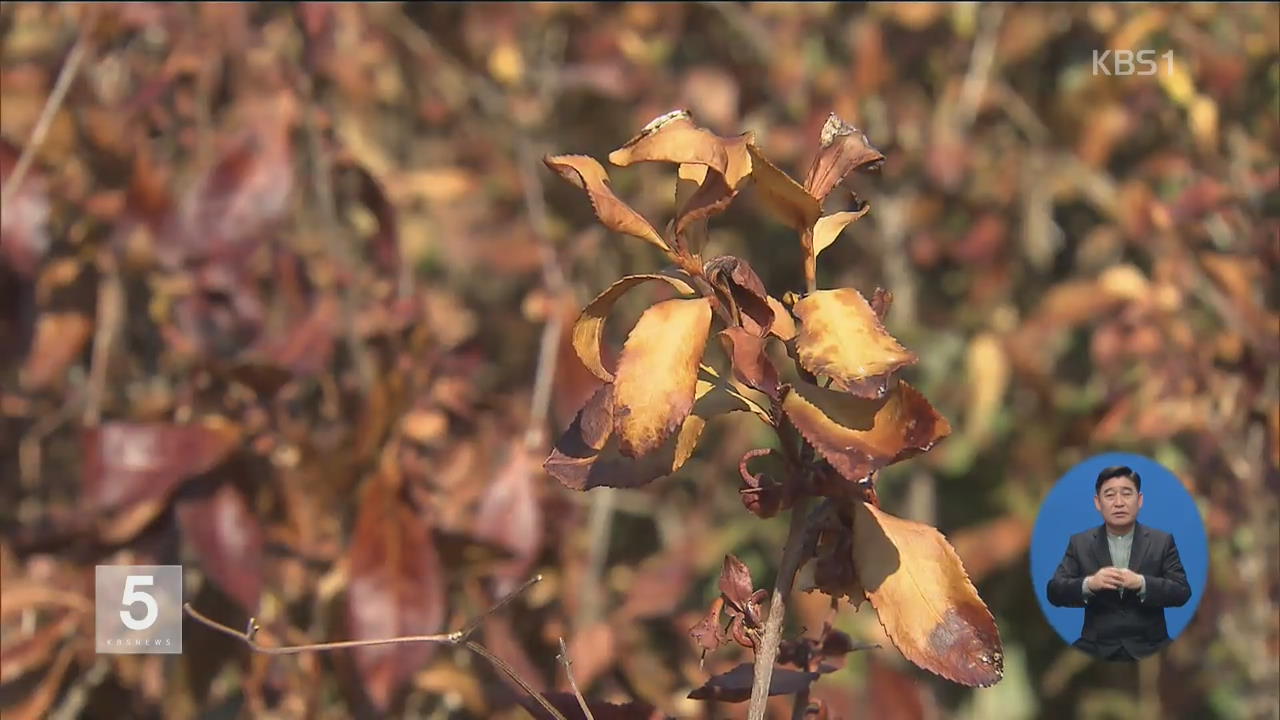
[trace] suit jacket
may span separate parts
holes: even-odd
[[[1101,658],[1111,658],[1122,646],[1133,658],[1140,658],[1156,651],[1169,642],[1164,608],[1184,605],[1192,594],[1172,534],[1137,523],[1135,527],[1129,569],[1144,576],[1146,584],[1145,599],[1140,599],[1138,591],[1125,589],[1123,598],[1118,590],[1095,591],[1086,603],[1083,594],[1083,579],[1101,569],[1112,565],[1104,524],[1070,537],[1064,557],[1047,587],[1048,601],[1057,607],[1085,607],[1085,615],[1081,636],[1074,646]]]

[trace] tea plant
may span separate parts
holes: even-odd
[[[878,288],[869,299],[854,288],[818,289],[817,261],[843,229],[870,210],[861,200],[854,211],[823,214],[823,200],[853,172],[876,168],[885,160],[860,131],[831,114],[822,130],[819,149],[802,185],[768,161],[750,133],[725,139],[697,125],[685,110],[658,117],[608,158],[616,166],[660,161],[678,166],[675,215],[662,233],[612,191],[606,169],[591,156],[563,155],[544,158],[545,165],[587,193],[598,219],[610,230],[637,237],[661,249],[674,266],[656,272],[622,277],[585,306],[571,333],[575,350],[587,368],[603,382],[556,443],[544,467],[565,486],[582,491],[598,487],[635,488],[676,471],[690,458],[709,419],[732,411],[747,411],[774,430],[778,447],[750,450],[740,462],[743,505],[762,519],[790,508],[790,530],[772,593],[753,589],[749,569],[734,557],[726,557],[718,597],[690,635],[705,653],[733,641],[755,652],[754,673],[749,681],[744,666],[713,680],[693,696],[742,701],[750,687],[750,718],[762,718],[769,694],[794,694],[806,707],[809,683],[854,647],[844,635],[827,629],[821,639],[781,642],[785,605],[800,567],[812,559],[816,588],[836,600],[869,601],[892,642],[914,664],[965,686],[990,686],[1002,678],[1003,658],[998,629],[951,546],[936,528],[894,516],[880,509],[873,480],[880,469],[928,451],[952,431],[949,424],[920,393],[896,374],[919,359],[884,328],[892,294]],[[724,211],[751,183],[770,212],[797,232],[807,292],[771,296],[748,260],[728,255],[703,259],[709,219]],[[669,285],[678,296],[649,306],[630,330],[614,368],[607,367],[601,345],[609,310],[626,291],[648,282]],[[731,370],[722,373],[704,359],[712,331],[723,345]],[[785,471],[775,476],[751,472],[749,462],[767,454],[778,459]],[[780,658],[802,671],[775,666]]]

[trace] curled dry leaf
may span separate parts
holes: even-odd
[[[635,459],[652,452],[684,422],[694,403],[698,368],[706,343],[712,315],[709,298],[667,300],[654,305],[644,312],[628,336],[620,356],[615,391],[615,420],[621,453]]]
[[[256,515],[250,508],[241,492],[231,482],[222,482],[211,492],[187,495],[177,503],[176,514],[183,536],[190,544],[206,576],[250,615],[257,614],[263,578],[264,533]]]
[[[545,156],[544,163],[568,181],[586,192],[598,218],[609,229],[643,239],[667,252],[671,249],[647,220],[612,192],[606,171],[593,157],[578,155]]]
[[[860,209],[855,211],[839,212],[819,218],[813,229],[813,252],[816,257],[834,242],[846,226],[867,214],[870,209],[869,203],[864,203]]]
[[[675,231],[678,236],[685,237],[692,226],[697,226],[695,241],[699,250],[706,244],[706,223],[707,219],[726,210],[737,195],[737,191],[729,186],[723,175],[716,171],[708,169],[704,174],[704,178],[686,202],[679,206],[675,220]],[[685,164],[680,167],[698,167]]]
[[[755,335],[740,327],[731,327],[717,334],[730,358],[734,375],[739,381],[750,387],[763,393],[776,400],[779,392],[779,373],[766,352],[767,338]]]
[[[855,288],[816,291],[799,300],[793,308],[801,323],[796,346],[801,365],[812,373],[831,377],[833,387],[861,397],[874,398],[884,395],[890,375],[899,369],[917,361],[916,355],[905,349],[887,332],[871,306]]]
[[[642,486],[677,469],[684,461],[676,456],[678,444],[694,442],[683,431],[676,437],[671,438],[660,450],[645,457],[632,459],[619,454],[614,436],[614,385],[608,384],[601,387],[578,413],[570,427],[561,435],[544,465],[546,471],[568,488],[584,491],[596,487],[632,488]],[[685,423],[694,422],[692,414]],[[701,424],[695,429],[700,434]]]
[[[771,449],[761,448],[749,451],[742,456],[739,463],[739,473],[743,483],[739,491],[741,500],[748,511],[761,518],[769,518],[775,516],[780,510],[789,508],[794,503],[795,495],[791,485],[787,485],[764,473],[752,473],[747,464],[754,458],[778,453]]]
[[[854,508],[852,560],[860,581],[888,636],[905,656],[918,666],[961,684],[986,687],[1000,681],[1003,671],[1002,645],[994,619],[967,576],[957,553],[935,527],[899,518],[859,502]]]
[[[815,553],[813,578],[816,589],[836,599],[846,598],[856,611],[864,600],[864,590],[858,579],[851,557],[853,541],[852,518],[849,503],[831,504],[820,525]]]
[[[704,274],[724,303],[730,307],[732,314],[748,332],[761,337],[767,335],[774,319],[774,310],[768,301],[769,297],[762,281],[748,262],[733,256],[719,256],[704,264]]]
[[[870,144],[864,133],[832,113],[828,117],[820,134],[820,149],[811,166],[803,188],[816,199],[823,200],[852,170],[869,169],[884,161],[884,156]]]
[[[748,411],[769,422],[767,412],[741,394],[704,366],[704,376],[697,380],[693,408],[681,426],[680,432],[666,441],[659,450],[641,458],[633,459],[620,455],[614,433],[614,385],[603,385],[581,409],[570,426],[560,437],[543,467],[566,487],[583,491],[602,486],[620,488],[638,487],[678,470],[690,457],[709,418],[735,411]]]
[[[719,581],[719,589],[726,599],[739,607],[745,607],[754,593],[750,570],[741,560],[731,554],[726,554],[724,559]]]
[[[774,312],[773,322],[769,332],[785,342],[790,342],[798,333],[793,315],[781,302],[769,295],[766,300],[770,307]]]
[[[385,452],[379,472],[369,480],[362,496],[349,554],[350,580],[346,600],[346,616],[352,639],[373,639],[440,632],[445,620],[445,583],[431,530],[423,514],[410,504],[403,492],[401,474],[394,461],[396,452]],[[428,642],[360,647],[354,650],[355,663],[372,703],[385,713],[399,688],[430,659],[436,646]]]
[[[22,384],[26,390],[34,391],[46,388],[60,379],[71,364],[80,356],[93,332],[93,321],[87,316],[76,311],[42,312],[36,322],[34,338],[22,372]]]
[[[750,699],[753,680],[754,667],[753,663],[743,663],[729,671],[712,677],[702,686],[690,692],[689,699],[714,700],[737,703]],[[800,671],[774,666],[768,696],[790,695],[802,690],[819,677],[819,673]]]
[[[606,318],[616,301],[630,289],[645,282],[656,281],[666,282],[682,294],[693,295],[695,290],[687,281],[673,275],[661,274],[644,274],[627,276],[617,281],[590,302],[582,311],[572,329],[572,344],[585,367],[595,376],[607,383],[615,382],[614,374],[604,366],[601,345]]]
[[[877,287],[870,302],[871,307],[878,319],[883,323],[892,304],[893,298],[893,293],[883,288]]]
[[[687,110],[680,109],[669,112],[652,120],[622,146],[609,154],[609,162],[622,167],[641,161],[654,161],[701,164],[715,169],[723,174],[726,168],[727,160],[722,144],[714,133],[696,125]]]
[[[801,232],[806,232],[813,228],[821,214],[821,204],[791,177],[768,161],[754,144],[748,144],[748,150],[751,156],[751,173],[759,193],[767,208],[787,225]]]
[[[843,477],[851,481],[860,481],[881,468],[927,451],[952,432],[950,425],[919,392],[901,380],[882,399],[874,400],[861,398],[803,383],[786,387],[783,396],[783,409],[796,428]]]

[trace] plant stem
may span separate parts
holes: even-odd
[[[792,590],[797,572],[801,564],[806,543],[807,527],[807,498],[801,497],[792,508],[788,536],[783,552],[765,624],[765,632],[755,656],[754,676],[747,720],[764,720],[774,665],[782,635],[782,628],[786,613],[786,602]]]

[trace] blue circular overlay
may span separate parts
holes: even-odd
[[[1170,533],[1173,537],[1191,589],[1191,597],[1183,606],[1165,608],[1165,616],[1170,638],[1176,639],[1192,618],[1201,599],[1208,572],[1208,547],[1206,531],[1199,511],[1191,495],[1171,471],[1150,458],[1130,453],[1107,453],[1090,458],[1077,465],[1061,478],[1043,501],[1032,535],[1030,551],[1032,580],[1036,597],[1047,620],[1069,645],[1080,637],[1085,609],[1052,606],[1048,601],[1046,587],[1066,552],[1069,539],[1073,534],[1102,525],[1102,516],[1094,506],[1095,482],[1100,471],[1109,466],[1126,465],[1141,475],[1143,503],[1136,522]]]

